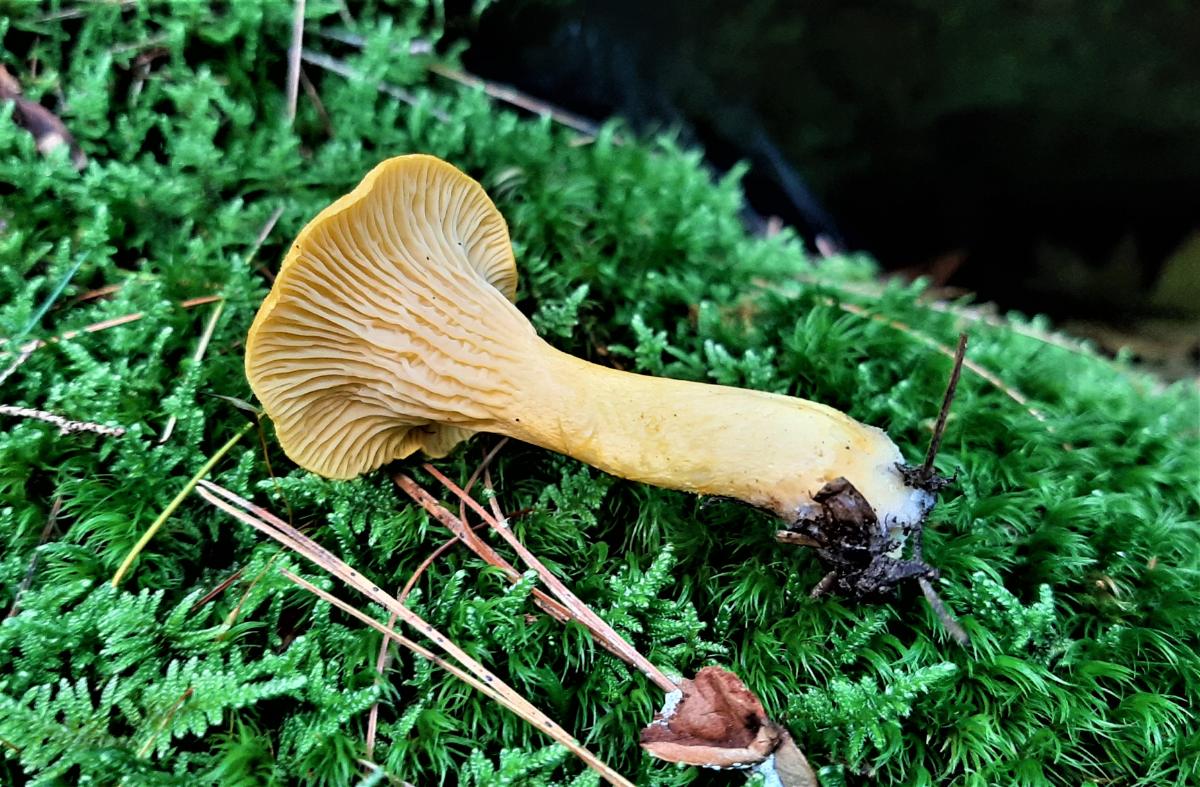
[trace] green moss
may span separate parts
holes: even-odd
[[[330,588],[332,584],[193,496],[169,520],[118,592],[106,585],[130,547],[200,465],[244,423],[244,414],[220,396],[250,397],[241,369],[242,341],[273,268],[303,223],[383,157],[418,150],[443,156],[482,179],[510,222],[523,276],[519,305],[566,351],[645,372],[792,393],[828,403],[889,431],[913,461],[922,455],[950,362],[905,331],[839,308],[846,301],[950,343],[964,322],[919,302],[920,288],[893,285],[876,298],[848,294],[875,275],[869,260],[808,261],[794,237],[748,238],[740,225],[737,177],[713,183],[697,155],[661,138],[617,144],[615,125],[584,146],[545,121],[521,118],[426,74],[425,55],[399,55],[416,36],[437,40],[437,11],[352,3],[365,52],[335,50],[310,32],[340,25],[339,2],[309,2],[310,44],[342,55],[369,80],[356,82],[308,68],[333,130],[303,96],[294,130],[282,121],[291,2],[80,6],[82,15],[39,21],[44,9],[26,4],[1,23],[6,63],[32,95],[58,107],[92,162],[77,174],[64,154],[40,158],[26,132],[0,117],[0,333],[8,338],[4,368],[19,344],[136,312],[140,320],[39,349],[0,387],[1,401],[127,428],[123,438],[59,434],[45,423],[5,418],[0,436],[0,602],[7,609],[28,574],[19,614],[0,625],[0,780],[45,783],[344,783],[362,776],[367,707],[382,703],[375,760],[387,775],[424,783],[461,778],[475,784],[571,782],[582,768],[523,722],[429,666],[398,656],[382,685],[374,677],[378,636],[292,586],[277,573],[285,565]],[[632,484],[525,445],[508,445],[495,468],[497,488],[522,540],[660,665],[686,675],[713,661],[733,668],[793,732],[829,783],[940,784],[1184,784],[1199,777],[1200,743],[1192,707],[1200,705],[1197,391],[1185,385],[1164,390],[1126,367],[1037,341],[1010,327],[972,323],[971,358],[1029,397],[1044,421],[971,372],[964,377],[938,466],[961,474],[932,519],[926,552],[944,570],[941,590],[974,638],[968,650],[953,644],[914,590],[879,608],[806,598],[822,571],[810,553],[776,546],[770,521],[739,507]],[[635,743],[662,694],[573,628],[533,614],[527,581],[515,587],[458,549],[430,568],[412,604],[638,783],[689,783],[702,774],[650,762]],[[394,491],[386,473],[337,484],[294,470],[267,433],[273,481],[260,446],[247,439],[220,464],[213,480],[285,514],[382,586],[398,587],[447,534]],[[203,362],[190,360],[212,305],[183,309],[179,301],[215,293],[226,303]],[[493,441],[481,437],[439,466],[463,480]],[[377,93],[380,78],[414,92],[415,107]],[[280,222],[255,254],[255,236],[277,209]],[[62,501],[55,530],[38,546],[53,501]],[[80,300],[93,287],[122,285],[108,298]],[[171,415],[179,424],[165,445],[156,440]]]

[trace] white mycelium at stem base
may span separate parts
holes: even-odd
[[[298,464],[324,476],[347,479],[419,450],[440,457],[473,432],[496,432],[577,458],[615,475],[668,488],[740,499],[793,522],[826,483],[844,476],[872,506],[882,523],[917,522],[933,501],[928,493],[907,487],[896,468],[903,456],[886,434],[826,406],[795,398],[741,389],[637,375],[591,364],[560,352],[541,340],[513,303],[517,273],[504,220],[478,183],[436,157],[411,154],[381,162],[353,191],[320,213],[298,236],[252,326],[247,343],[246,370],[253,389],[274,422],[284,451]]]

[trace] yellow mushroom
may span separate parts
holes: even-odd
[[[860,493],[883,525],[918,524],[934,500],[929,492],[908,486],[898,467],[903,455],[883,431],[856,421],[829,406],[787,396],[616,371],[564,354],[543,341],[513,303],[517,274],[506,223],[480,185],[444,161],[422,154],[384,160],[350,193],[323,210],[300,232],[249,332],[245,363],[251,386],[275,424],[282,448],[297,464],[326,477],[349,478],[420,451],[438,458],[475,432],[499,433],[579,459],[614,475],[667,488],[739,499],[795,523],[820,507],[814,499],[828,484],[844,478]]]

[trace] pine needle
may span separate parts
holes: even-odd
[[[199,364],[203,358],[211,339],[218,321],[223,311],[224,301],[218,301],[206,325],[192,358],[193,364]],[[158,442],[160,444],[164,443],[170,438],[177,422],[177,416],[172,414],[169,419]]]
[[[368,580],[339,558],[296,529],[264,509],[211,482],[201,480],[199,494],[210,503],[304,557],[396,615],[400,619],[426,636],[471,673],[479,681],[470,683],[568,748],[611,784],[633,785],[600,760],[555,722],[422,618]],[[381,631],[388,628],[373,620],[369,625]],[[361,619],[349,606],[339,607]],[[332,597],[321,596],[333,603]]]
[[[18,349],[15,360],[0,375],[0,384],[4,383],[37,349],[52,344],[76,338],[83,335],[97,332],[140,320],[145,315],[141,311],[105,320],[43,340],[37,339],[27,342]],[[219,300],[222,296],[212,295],[188,299],[179,304],[181,308],[190,308]]]
[[[5,617],[9,618],[14,617],[20,612],[22,595],[29,589],[32,584],[39,557],[39,551],[35,549],[30,560],[29,565],[21,582],[14,593],[13,602]],[[55,497],[38,542],[39,548],[48,541],[57,524],[63,501],[62,494]]]
[[[514,536],[506,520],[495,518],[452,481],[430,464],[424,464],[424,468],[484,520],[513,548],[524,563],[535,571],[557,599],[571,612],[574,617],[584,624],[598,641],[604,643],[624,660],[634,666],[667,693],[677,690],[676,684],[622,637],[605,621],[585,604]],[[412,493],[408,486],[402,486],[406,492]]]
[[[300,63],[303,40],[304,23],[306,2],[302,0],[294,0],[294,10],[291,42],[288,51],[288,67],[286,89],[286,122],[289,126],[293,124],[295,119],[297,108],[300,73]]]

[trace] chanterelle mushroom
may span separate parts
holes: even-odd
[[[558,351],[542,340],[513,304],[517,275],[505,221],[479,184],[440,159],[413,154],[383,161],[351,192],[321,212],[299,234],[251,328],[247,342],[246,369],[252,387],[275,424],[284,451],[301,466],[327,477],[349,478],[420,450],[439,457],[476,431],[499,433],[580,459],[617,476],[679,490],[738,499],[777,514],[788,523],[823,521],[864,498],[872,511],[856,515],[856,526],[881,529],[867,562],[888,552],[887,528],[919,524],[934,499],[928,491],[908,486],[898,467],[904,457],[885,433],[824,405],[782,395],[633,374],[591,364]],[[842,478],[859,497],[833,505]],[[865,571],[854,551],[839,572]],[[923,565],[907,561],[904,572],[913,577]]]

